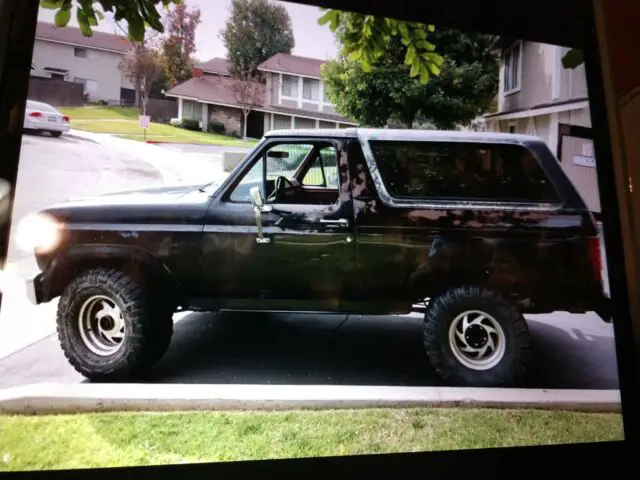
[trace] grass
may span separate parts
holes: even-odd
[[[419,409],[366,409],[360,410],[265,412],[118,413],[37,416],[0,416],[0,470],[30,470],[128,466],[340,455],[424,451],[623,440],[622,417],[618,414],[594,414],[525,410]]]
[[[71,118],[70,124],[73,129],[97,133],[104,133],[116,135],[124,138],[141,141],[145,140],[144,131],[139,125],[138,120],[139,110],[131,107],[99,107],[88,106],[75,108],[61,108],[60,111]],[[253,140],[244,140],[218,134],[187,130],[169,125],[152,122],[147,132],[146,140],[163,141],[181,143],[252,147],[257,143]]]

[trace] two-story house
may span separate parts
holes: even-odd
[[[501,38],[495,45],[501,52],[500,82],[497,113],[485,115],[487,130],[494,131],[532,134],[544,139],[592,211],[598,216],[601,210],[595,165],[588,95],[584,65],[574,69],[564,69],[561,59],[569,49],[564,47],[505,38]]]
[[[344,128],[355,126],[356,123],[337,114],[334,107],[325,95],[321,72],[322,60],[280,53],[270,58],[259,66],[259,70],[263,73],[265,82],[255,86],[256,91],[247,120],[247,133],[249,137],[259,138],[267,131],[277,129],[317,128]],[[217,57],[199,65],[193,78],[170,89],[165,95],[178,99],[178,118],[200,120],[204,130],[212,121],[224,124],[227,131],[242,134],[244,118],[242,110],[242,104],[234,87],[239,80],[229,75],[226,60]]]
[[[31,72],[32,76],[82,83],[90,100],[101,100],[113,103],[130,102],[135,99],[135,90],[119,68],[119,64],[132,45],[126,37],[94,30],[92,37],[85,37],[79,28],[68,26],[60,29],[49,23],[38,21],[32,60],[33,68]]]

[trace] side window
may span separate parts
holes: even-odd
[[[232,202],[251,202],[250,191],[251,187],[259,186],[263,198],[265,198],[264,185],[262,181],[263,175],[263,158],[260,158],[250,169],[236,186],[229,197]]]
[[[265,153],[267,157],[267,181],[276,179],[281,176],[291,180],[296,172],[313,149],[313,145],[305,144],[292,143],[290,144],[279,144],[271,147]]]
[[[229,197],[232,202],[251,202],[250,189],[255,186],[259,186],[261,191],[262,197],[266,199],[273,190],[275,181],[278,177],[283,176],[289,180],[293,179],[295,173],[300,167],[309,154],[313,150],[313,145],[296,143],[289,143],[272,145],[261,152],[260,158],[256,162],[242,178],[236,186]],[[263,174],[263,167],[265,159],[267,163],[266,175],[267,185],[267,192],[264,191]]]
[[[313,186],[331,188],[338,188],[339,183],[337,161],[337,153],[335,147],[331,146],[327,146],[320,149],[319,153],[311,167],[307,172],[302,182],[303,186]]]
[[[487,144],[456,142],[431,142],[371,141],[370,144],[384,184],[391,195],[398,198],[425,199],[449,198],[475,200],[533,202],[558,202],[558,196],[534,156],[524,146],[505,144]]]

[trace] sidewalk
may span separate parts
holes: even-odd
[[[556,390],[493,388],[419,387],[311,385],[281,385],[121,384],[116,388],[108,384],[83,384],[67,385],[42,383],[0,390],[0,414],[44,414],[117,411],[150,411],[155,412],[207,410],[255,410],[326,409],[444,407],[519,409],[537,409],[592,412],[620,412],[620,394],[618,390]]]

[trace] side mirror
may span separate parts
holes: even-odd
[[[261,209],[264,205],[264,201],[261,194],[259,186],[255,186],[250,188],[250,195],[252,203],[256,208]]]

